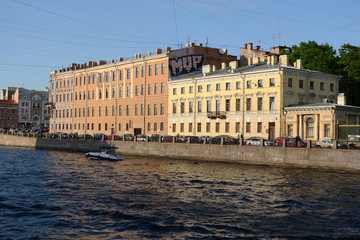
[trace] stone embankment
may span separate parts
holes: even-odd
[[[0,134],[0,145],[16,147],[23,147],[41,149],[47,149],[78,152],[96,151],[102,146],[112,146],[117,147],[116,153],[127,155],[134,155],[166,158],[171,159],[185,159],[190,160],[250,164],[276,166],[289,167],[312,168],[341,171],[360,172],[360,154],[359,150],[353,149],[333,149],[311,148],[309,143],[307,148],[290,147],[260,146],[229,145],[215,144],[201,144],[179,143],[150,142],[116,141],[85,139],[65,139],[28,136],[19,136],[6,134]]]

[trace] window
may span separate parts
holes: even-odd
[[[225,102],[225,110],[226,112],[230,112],[230,99],[226,99]]]
[[[135,96],[138,96],[138,92],[139,88],[138,90],[138,85],[136,85],[135,88]]]
[[[180,123],[180,132],[184,132],[184,123]]]
[[[292,87],[293,83],[293,79],[292,78],[288,78],[288,87]]]
[[[98,126],[98,130],[101,131],[101,123],[99,123]]]
[[[135,114],[137,117],[138,113],[138,104],[136,104],[135,107]]]
[[[176,102],[173,102],[173,114],[176,114],[177,110],[177,108],[176,110],[177,106]]]
[[[216,100],[215,103],[216,104],[215,109],[216,107],[215,111],[218,112],[221,110],[221,100]]]
[[[241,103],[241,99],[237,99],[235,100],[236,102],[235,107],[237,108],[235,109],[238,113],[239,112],[241,108],[240,109]]]
[[[202,112],[202,101],[198,101],[197,104],[197,112],[200,113]]]
[[[145,68],[146,67],[142,66],[141,71],[142,77],[146,76],[145,75]]]
[[[220,91],[220,84],[218,84],[220,83],[216,84],[216,91]]]
[[[189,93],[193,93],[193,86],[190,86],[189,89]]]
[[[162,63],[161,68],[161,74],[165,74],[165,63]]]
[[[161,106],[160,109],[161,107],[160,111],[160,115],[164,115],[164,104],[159,105]]]
[[[151,123],[149,121],[148,124],[147,130],[150,131],[151,129]]]
[[[151,104],[148,104],[148,116],[152,115],[151,114]]]
[[[215,129],[216,132],[219,132],[220,130],[220,123],[218,122],[216,122]]]
[[[173,88],[173,95],[177,95],[177,89],[175,88]]]
[[[120,80],[123,80],[123,70],[120,70]]]
[[[211,128],[211,124],[212,123],[208,122],[206,124],[206,132],[210,132]]]
[[[144,104],[141,104],[141,115],[144,115]]]
[[[154,115],[157,115],[158,109],[158,105],[156,104],[154,104]]]
[[[275,79],[274,78],[270,78],[269,86],[272,87],[276,86],[275,85]]]
[[[257,125],[257,133],[261,133],[262,131],[262,122],[258,122]]]
[[[264,80],[260,79],[258,81],[258,88],[262,88],[263,86],[263,81]]]
[[[324,88],[324,83],[322,81],[320,84],[320,90],[322,90],[323,92]]]
[[[269,110],[275,110],[275,97],[270,97],[269,100]]]
[[[102,107],[99,107],[99,117],[102,116]],[[79,112],[79,118],[80,116],[80,110]]]
[[[158,67],[158,64],[155,64],[155,75],[158,75],[158,69],[159,71]]]
[[[148,84],[148,94],[151,95],[152,88],[152,84]]]
[[[314,135],[314,122],[313,118],[308,118],[306,121],[306,129],[307,137],[313,137]]]
[[[129,98],[130,94],[130,86],[127,86],[127,92],[126,90],[127,94],[126,94]]]
[[[190,132],[191,134],[192,130],[192,123],[190,121],[188,128],[188,132]]]
[[[130,79],[131,77],[131,70],[129,67],[127,70],[127,79]]]
[[[151,76],[152,76],[152,65],[149,65],[149,69],[148,67],[149,72],[148,75]]]
[[[109,92],[108,88],[106,88],[105,91],[105,98],[108,98]]]
[[[246,122],[246,133],[250,133],[251,131],[251,123],[250,122]]]
[[[241,82],[239,81],[237,82],[236,83],[236,89],[241,89]]]
[[[197,132],[201,132],[201,122],[198,122],[197,127]]]
[[[251,111],[251,98],[246,98],[246,111]]]
[[[240,130],[240,122],[236,122],[235,125],[235,132],[238,132],[239,134]]]
[[[207,92],[211,92],[211,85],[209,83],[207,86]]]
[[[130,114],[130,106],[128,105],[126,105],[126,115],[129,116]]]
[[[304,80],[299,80],[299,88],[304,88],[303,81]]]
[[[193,113],[193,101],[189,101],[189,113]]]
[[[106,72],[106,82],[110,81],[109,80],[109,72]]]
[[[155,83],[154,88],[154,94],[157,94],[158,92],[158,85],[159,84]]]
[[[201,93],[202,91],[202,86],[200,84],[198,87],[198,93]]]
[[[314,81],[310,81],[309,87],[310,89],[314,89]]]
[[[251,81],[247,81],[247,88],[251,88]]]
[[[161,84],[161,93],[163,94],[165,91],[165,84],[163,81]]]
[[[135,75],[137,79],[139,76],[139,67],[136,67],[136,70]]]
[[[154,122],[154,126],[153,131],[157,131],[157,122]]]
[[[160,131],[163,131],[164,129],[164,123],[162,122],[160,122]]]
[[[172,128],[172,132],[176,132],[176,123],[173,123]]]
[[[100,81],[99,79],[100,83],[103,81],[103,75],[104,74],[100,73],[99,77]],[[81,82],[81,81],[80,80],[80,82]]]
[[[330,137],[330,124],[325,124],[324,127],[325,131],[324,132],[324,137]]]
[[[143,83],[141,86],[141,95],[144,95],[145,91],[145,87]]]
[[[257,109],[258,111],[262,111],[263,109],[262,104],[263,106],[263,99],[264,98],[260,97],[258,99]]]
[[[287,130],[288,134],[288,137],[292,137],[293,135],[293,125],[288,125],[287,129],[288,131]]]
[[[181,102],[180,105],[181,103],[180,108],[180,113],[185,113],[185,102]]]
[[[102,92],[100,88],[99,93],[99,99],[102,99]],[[79,95],[80,95],[80,94],[79,93]]]
[[[112,73],[112,78],[113,76],[112,80],[115,81],[116,77],[116,72],[114,70]],[[90,78],[89,81],[90,83]]]
[[[225,132],[229,133],[230,129],[230,124],[231,123],[227,122],[225,124]]]
[[[334,84],[330,84],[330,91],[334,92]]]
[[[181,87],[181,94],[185,94],[185,87]]]
[[[115,116],[115,106],[112,106],[112,116]]]
[[[207,112],[210,112],[211,110],[211,100],[207,100]]]

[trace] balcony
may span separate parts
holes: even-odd
[[[207,117],[211,119],[215,119],[218,118],[222,119],[226,119],[226,112],[224,111],[208,111],[207,113]]]

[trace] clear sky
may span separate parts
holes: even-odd
[[[253,43],[268,52],[271,46],[285,45],[290,47],[304,41],[314,40],[320,44],[327,43],[338,50],[345,42],[360,47],[360,0],[210,0],[46,0],[1,0],[0,17],[0,89],[11,87],[23,87],[28,89],[43,90],[48,86],[48,76],[51,71],[67,67],[72,63],[83,63],[91,61],[118,59],[120,57],[131,58],[138,53],[154,52],[156,48],[163,48],[169,46],[173,49],[179,48],[189,42],[202,43],[214,48],[226,48],[231,55],[239,56],[239,49],[246,43]]]

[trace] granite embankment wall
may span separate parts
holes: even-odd
[[[0,145],[7,146],[58,150],[78,152],[97,151],[100,146],[110,146],[119,147],[115,152],[126,155],[135,155],[157,157],[176,159],[183,159],[201,161],[208,161],[234,163],[240,163],[277,166],[311,168],[347,171],[360,172],[360,151],[355,149],[337,149],[274,147],[227,145],[198,144],[178,143],[140,142],[116,141],[85,140],[83,139],[64,139],[42,138],[26,137],[0,134]]]

